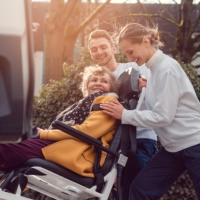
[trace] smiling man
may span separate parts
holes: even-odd
[[[112,38],[108,32],[104,30],[94,30],[90,35],[88,41],[88,48],[90,52],[91,57],[96,64],[107,67],[111,71],[118,77],[127,69],[130,67],[140,71],[140,73],[144,75],[147,79],[150,75],[150,71],[146,67],[145,65],[139,67],[134,61],[127,63],[118,63],[115,59],[116,48],[114,42]],[[153,129],[148,129],[140,127],[137,127],[137,147],[135,155],[128,155],[128,161],[126,167],[124,178],[123,189],[123,200],[127,200],[129,193],[129,189],[133,179],[134,179],[139,172],[146,164],[157,152],[157,136]],[[141,109],[146,110],[144,102]]]
[[[114,42],[112,38],[108,32],[104,30],[94,30],[90,35],[88,41],[88,48],[90,52],[91,57],[95,63],[101,66],[105,66],[111,71],[118,77],[127,69],[130,67],[140,71],[141,75],[142,73],[148,79],[149,75],[150,77],[150,73],[149,69],[147,69],[145,65],[138,67],[138,66],[134,61],[136,60],[132,60],[132,62],[126,63],[117,63],[117,62],[114,55],[116,52],[116,48],[114,44]]]

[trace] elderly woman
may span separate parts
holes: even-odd
[[[19,165],[30,158],[39,158],[48,160],[54,162],[75,172],[88,177],[93,177],[93,164],[95,157],[95,151],[93,147],[68,134],[56,129],[44,130],[38,128],[39,138],[37,139],[30,139],[19,143],[5,144],[0,144],[0,170],[5,170],[13,168]],[[57,120],[60,120],[76,129],[85,133],[97,139],[100,139],[105,147],[109,147],[111,141],[116,128],[116,119],[106,114],[101,110],[95,111],[91,111],[92,105],[104,102],[117,100],[117,83],[114,75],[106,68],[97,66],[90,66],[85,69],[81,86],[84,98],[75,104],[65,110],[58,115]],[[104,163],[106,157],[106,153],[102,153],[100,164]]]

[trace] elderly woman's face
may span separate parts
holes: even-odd
[[[105,91],[110,92],[111,88],[111,83],[109,82],[111,82],[110,78],[108,74],[105,74],[101,75],[91,75],[91,77],[89,79],[88,85],[87,90],[88,88],[88,93],[89,95],[100,91]]]

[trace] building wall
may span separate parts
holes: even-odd
[[[34,53],[34,60],[35,64],[34,73],[34,80],[35,78],[34,85],[34,95],[37,96],[39,95],[39,92],[42,87],[43,83],[43,70],[44,72],[43,65],[43,53],[42,51],[38,51]]]

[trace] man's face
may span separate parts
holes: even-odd
[[[102,37],[95,39],[91,39],[88,44],[91,57],[95,63],[101,66],[105,66],[109,64],[109,62],[111,62],[115,59],[114,54],[116,51],[115,47],[114,46],[112,47],[110,43],[106,38]]]

